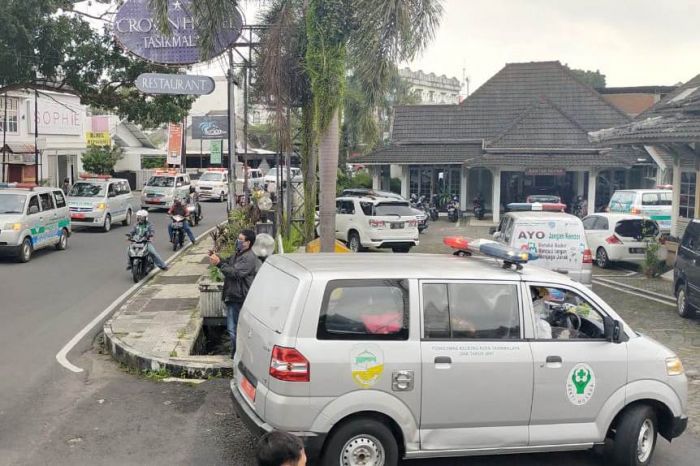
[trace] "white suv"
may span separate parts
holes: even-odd
[[[369,247],[384,248],[390,248],[395,252],[408,252],[411,248],[419,244],[419,235],[417,218],[408,201],[403,201],[391,198],[369,196],[365,197],[355,197],[350,196],[336,198],[336,235],[337,239],[347,242],[349,248],[357,253]]]

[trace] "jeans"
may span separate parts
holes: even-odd
[[[243,303],[229,302],[225,304],[226,308],[227,316],[227,330],[229,334],[231,342],[231,357],[235,356],[236,344],[236,337],[239,314]]]
[[[149,242],[147,245],[147,250],[151,255],[156,266],[162,269],[166,268],[166,265],[156,250],[153,244]],[[129,256],[129,248],[127,248],[128,265],[131,265],[131,260]]]
[[[193,244],[195,242],[195,238],[188,221],[183,221],[183,229],[190,240]],[[173,232],[172,223],[171,223],[169,224],[168,225],[168,230],[169,238],[172,239]]]

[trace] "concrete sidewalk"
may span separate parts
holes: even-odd
[[[207,252],[213,245],[208,236],[187,250],[170,265],[168,270],[158,274],[125,302],[104,325],[105,345],[114,358],[132,369],[156,371],[165,369],[172,374],[187,377],[203,377],[232,374],[231,358],[223,355],[203,356],[193,355],[202,345],[200,334],[203,322],[198,306],[200,293],[197,282],[207,273],[208,264]]]

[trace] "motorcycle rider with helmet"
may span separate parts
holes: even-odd
[[[168,266],[164,262],[156,250],[151,240],[155,234],[154,229],[148,218],[148,211],[142,209],[136,212],[136,224],[130,232],[128,236],[131,238],[138,237],[144,237],[148,239],[147,248],[153,259],[154,264],[162,270],[167,270]],[[131,270],[131,262],[130,259],[127,266],[127,270]]]
[[[184,217],[183,224],[183,229],[192,243],[194,244],[195,238],[189,224],[189,216],[188,211],[186,206],[179,197],[175,197],[172,207],[169,209],[168,214],[172,216],[178,215]],[[173,233],[172,224],[171,222],[168,226],[168,230],[169,238],[172,238]]]

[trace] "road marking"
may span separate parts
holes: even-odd
[[[72,364],[67,358],[68,353],[97,325],[109,316],[111,312],[126,299],[135,292],[149,282],[152,277],[159,272],[159,268],[154,268],[144,279],[132,286],[115,300],[104,310],[74,336],[55,356],[58,363],[67,369],[75,373],[82,373],[83,369]],[[167,259],[164,263],[169,264],[191,247],[191,244],[178,251]],[[195,243],[203,238],[216,228],[216,225],[195,238]]]
[[[628,271],[627,273],[623,274],[593,274],[593,277],[598,277],[596,278],[605,277],[630,277],[639,273],[635,271]]]
[[[615,285],[637,292],[659,298],[660,299],[664,299],[669,301],[673,301],[673,299],[664,294],[648,290],[645,290],[626,283],[619,283],[614,281],[601,278],[597,278],[597,280],[607,283],[611,285]]]
[[[618,291],[626,293],[646,299],[654,301],[675,308],[676,304],[669,301],[662,300],[633,291],[619,287],[619,284],[615,285],[615,286],[595,280],[593,280],[593,283],[601,286],[617,290]]]

